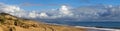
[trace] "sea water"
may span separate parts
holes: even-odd
[[[47,23],[51,23],[60,24],[73,26],[83,26],[88,27],[92,27],[105,28],[113,28],[120,29],[120,22],[70,22],[66,21],[68,22],[64,21],[63,22],[57,21],[52,22],[54,21],[47,21]]]
[[[106,28],[120,28],[120,22],[76,22],[78,23],[73,23],[74,26],[79,25],[77,26],[82,26],[93,27]]]

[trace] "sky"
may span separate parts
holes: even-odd
[[[39,10],[52,9],[57,9],[62,5],[68,5],[74,8],[75,8],[86,5],[94,5],[101,4],[105,4],[109,5],[107,4],[112,5],[119,5],[120,4],[120,0],[0,0],[1,3],[3,3],[7,4],[20,6],[22,8],[26,10]]]
[[[120,11],[120,7],[119,3],[120,5],[120,0],[0,0],[0,12],[3,12],[8,13],[15,16],[23,18],[32,19],[46,21],[54,21],[52,22],[58,21],[62,22],[67,21],[74,21],[74,22],[78,21],[82,22],[80,21],[85,21],[89,22],[91,21],[95,22],[93,21],[98,22],[109,21],[113,21],[117,22],[115,21],[119,22],[118,21],[120,22],[120,13],[119,15]]]

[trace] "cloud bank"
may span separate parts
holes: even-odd
[[[49,10],[40,10],[36,11],[32,10],[34,11],[29,11],[22,9],[18,6],[14,5],[9,5],[1,3],[0,4],[0,12],[10,13],[11,14],[18,17],[30,19],[40,20],[47,21],[97,21],[95,22],[102,21],[120,21],[119,17],[120,19],[120,13],[119,15],[120,11],[120,6],[106,5],[93,5],[85,6],[77,8],[70,8],[70,6],[64,5],[60,5],[62,6],[58,9],[51,10],[53,9]]]

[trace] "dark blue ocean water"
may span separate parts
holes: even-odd
[[[84,26],[89,27],[93,27],[106,28],[117,28],[118,29],[119,28],[120,30],[120,22],[75,22],[63,21],[64,22],[57,21],[51,22],[53,21],[47,21],[47,23],[53,23],[66,25],[75,26]]]
[[[99,28],[102,28],[105,27],[105,28],[120,28],[120,22],[79,22],[79,23],[73,23],[72,25],[76,26],[76,25],[78,25],[78,26],[87,26],[87,27],[99,27]],[[77,24],[75,25],[75,24]],[[70,24],[69,24],[70,25]]]

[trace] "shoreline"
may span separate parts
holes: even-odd
[[[120,29],[114,29],[106,28],[102,28],[90,27],[78,26],[74,26],[77,28],[84,28],[90,31],[90,30],[93,31],[102,31],[100,30],[105,31],[120,31]]]

